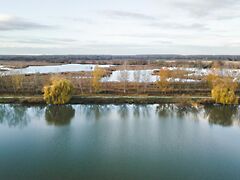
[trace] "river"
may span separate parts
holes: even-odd
[[[204,179],[240,179],[240,122],[239,117],[240,107],[218,106],[193,107],[189,106],[166,105],[76,105],[54,106],[30,106],[1,104],[0,109],[0,179],[86,179]]]

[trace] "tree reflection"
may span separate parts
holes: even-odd
[[[87,105],[83,106],[83,112],[86,113],[86,117],[89,119],[94,119],[99,120],[102,116],[106,116],[106,115],[110,109],[108,106],[109,105],[98,105],[95,104],[91,105]]]
[[[140,107],[137,105],[136,104],[133,108],[133,115],[137,118],[141,117],[140,116]]]
[[[17,127],[22,128],[26,126],[30,121],[30,119],[27,113],[26,112],[28,108],[29,107],[18,105],[1,105],[0,108],[0,122],[4,124],[6,124],[10,127]]]
[[[190,115],[194,117],[196,121],[197,119],[198,121],[198,115],[200,111],[201,110],[197,107],[189,105],[178,105],[177,108],[177,112],[176,110],[177,116],[177,117],[181,119],[187,116],[188,115]]]
[[[205,116],[208,120],[210,124],[218,124],[224,126],[231,126],[233,123],[234,118],[238,111],[237,107],[235,106],[224,106],[219,105],[215,106],[205,106],[204,108],[205,112]]]
[[[173,105],[169,104],[159,104],[156,109],[156,113],[157,113],[159,117],[167,118],[173,116],[174,112],[173,107]]]
[[[45,118],[48,123],[49,124],[58,126],[65,125],[69,124],[73,117],[74,117],[75,113],[75,109],[70,105],[50,105],[49,107],[48,105],[45,111]]]
[[[120,114],[121,119],[127,119],[127,118],[129,115],[129,105],[125,104],[121,105],[120,104],[118,111],[119,116]]]
[[[30,121],[30,118],[27,112],[28,107],[27,106],[17,105],[1,105],[0,108],[0,123],[5,124],[6,124],[10,127],[18,127],[22,128],[26,126],[27,126]]]
[[[133,108],[133,114],[135,118],[139,118],[141,117],[146,118],[150,116],[150,112],[149,112],[150,110],[148,105],[134,105]]]
[[[189,105],[173,104],[160,104],[156,109],[156,114],[157,112],[160,117],[164,117],[164,118],[176,116],[177,118],[181,119],[188,115],[192,115],[197,118],[197,114],[199,113],[199,109],[200,108]]]

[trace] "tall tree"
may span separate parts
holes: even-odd
[[[94,90],[95,93],[97,93],[101,91],[102,86],[101,79],[104,75],[105,74],[105,70],[104,69],[99,67],[100,66],[96,66],[93,72],[92,73],[92,86]]]
[[[119,74],[118,79],[119,80],[122,85],[123,83],[123,89],[124,95],[126,93],[127,85],[129,78],[129,74],[127,68],[127,62],[125,61],[123,66],[123,70],[121,70]]]
[[[159,87],[161,91],[166,92],[169,88],[169,84],[170,84],[169,80],[171,77],[171,71],[169,69],[163,68],[161,70],[160,68],[159,75],[159,81],[157,82],[158,86]]]

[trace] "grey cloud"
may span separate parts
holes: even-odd
[[[50,48],[32,47],[0,47],[0,54],[13,54],[71,54],[78,54],[82,53],[87,54],[140,54],[162,54],[160,53],[167,54],[226,54],[233,55],[239,53],[239,46],[232,47],[220,46],[211,46],[205,45],[207,46],[189,45],[180,44],[158,45],[160,44],[152,45],[125,44],[120,45],[118,44],[108,44],[89,45],[87,46],[79,46],[74,48],[68,47],[55,47]],[[124,49],[129,48],[127,52]]]
[[[51,28],[51,26],[41,24],[33,22],[27,21],[24,19],[16,17],[9,17],[9,18],[5,20],[1,20],[0,18],[0,31],[18,30],[23,30],[40,29]]]
[[[76,42],[76,40],[72,39],[66,39],[62,38],[64,39],[52,38],[33,38],[29,39],[26,39],[16,40],[17,43],[35,44],[45,44],[45,43],[49,44],[70,43]]]
[[[102,13],[107,16],[111,18],[127,18],[131,19],[146,20],[155,20],[156,18],[152,16],[141,13],[131,12],[123,11],[109,10],[105,10],[107,11],[103,11]]]
[[[132,38],[149,39],[156,39],[156,38],[160,39],[169,40],[167,39],[171,40],[177,37],[181,36],[183,38],[194,38],[195,36],[195,35],[191,33],[192,34],[185,34],[178,31],[173,31],[175,32],[156,33],[151,32],[147,33],[126,33],[122,34],[124,33],[112,34],[107,34],[104,36],[117,37],[121,37]]]
[[[231,7],[232,7],[238,3],[238,1],[236,0],[194,0],[188,1],[184,0],[186,1],[175,1],[172,3],[173,5],[181,10],[185,10],[190,13],[190,14],[198,17],[205,16],[206,16],[212,13],[217,10],[224,9]]]
[[[0,40],[4,42],[10,43],[31,44],[45,44],[43,45],[50,44],[55,44],[57,45],[62,44],[66,44],[73,43],[77,42],[77,40],[68,38],[51,38],[41,37],[37,38],[21,37],[22,38],[16,37],[0,36]]]

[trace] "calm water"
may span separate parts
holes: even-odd
[[[144,179],[240,179],[240,134],[239,107],[230,107],[212,106],[196,108],[171,105],[85,105],[52,106],[44,107],[37,106],[31,107],[16,105],[0,105],[0,179],[6,180],[19,179]]]

